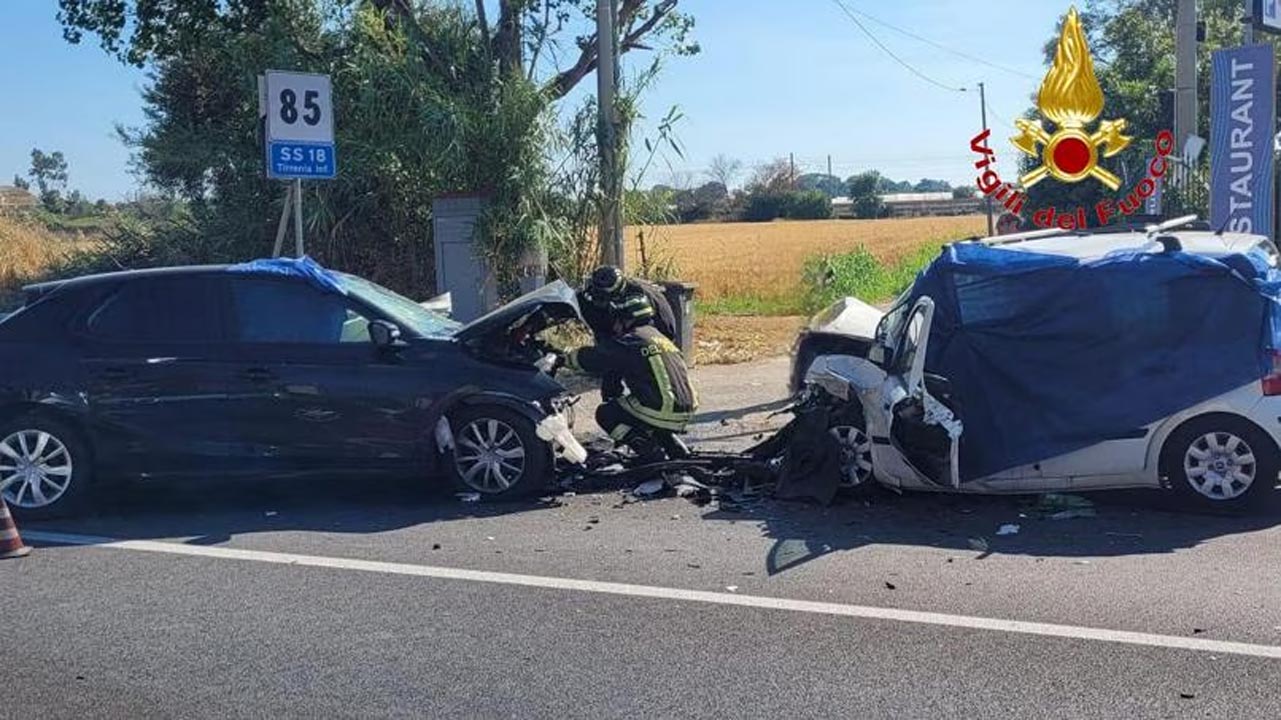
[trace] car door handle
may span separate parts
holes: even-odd
[[[251,368],[243,371],[243,377],[248,380],[254,382],[267,382],[272,380],[276,377],[274,373],[264,368]]]

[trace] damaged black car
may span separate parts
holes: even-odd
[[[0,321],[0,493],[15,511],[30,516],[62,514],[85,507],[97,482],[116,478],[295,476],[322,473],[448,475],[458,488],[490,496],[524,496],[544,488],[558,450],[577,460],[585,454],[572,436],[562,411],[569,399],[564,388],[537,366],[544,353],[536,334],[554,324],[579,317],[573,290],[555,282],[464,326],[363,278],[324,269],[310,261],[281,259],[235,265],[153,269],[88,276],[26,287],[23,307]]]

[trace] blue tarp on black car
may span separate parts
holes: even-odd
[[[949,246],[917,279],[909,298],[929,295],[936,304],[925,369],[949,380],[965,427],[960,446],[961,480],[969,480],[1080,449],[1105,440],[1141,435],[1143,426],[1258,379],[1270,368],[1269,349],[1281,348],[1281,275],[1252,253],[1210,257],[1179,252],[1117,252],[1093,261],[964,243]]]

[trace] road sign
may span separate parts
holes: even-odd
[[[336,174],[336,159],[333,132],[333,110],[330,79],[327,75],[274,71],[266,71],[262,86],[261,105],[264,111],[268,177],[275,179],[333,179]]]

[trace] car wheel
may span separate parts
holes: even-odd
[[[81,509],[87,496],[92,469],[91,457],[79,433],[67,424],[40,414],[28,413],[0,424],[0,489],[0,494],[17,516],[34,519],[69,515]]]
[[[1254,506],[1276,488],[1281,462],[1276,444],[1263,431],[1247,420],[1229,415],[1214,415],[1194,419],[1181,426],[1166,440],[1162,454],[1162,468],[1173,489],[1185,502],[1203,508],[1226,509],[1242,509]]]
[[[839,486],[843,491],[861,494],[873,487],[872,442],[865,429],[866,424],[861,403],[851,402],[831,419],[828,432],[836,441],[840,449],[840,461],[841,477]]]
[[[542,491],[546,486],[551,450],[547,443],[537,437],[533,422],[519,413],[497,406],[479,406],[462,410],[451,417],[455,449],[448,465],[455,485],[464,491],[480,493],[483,497],[504,498],[524,497]]]

